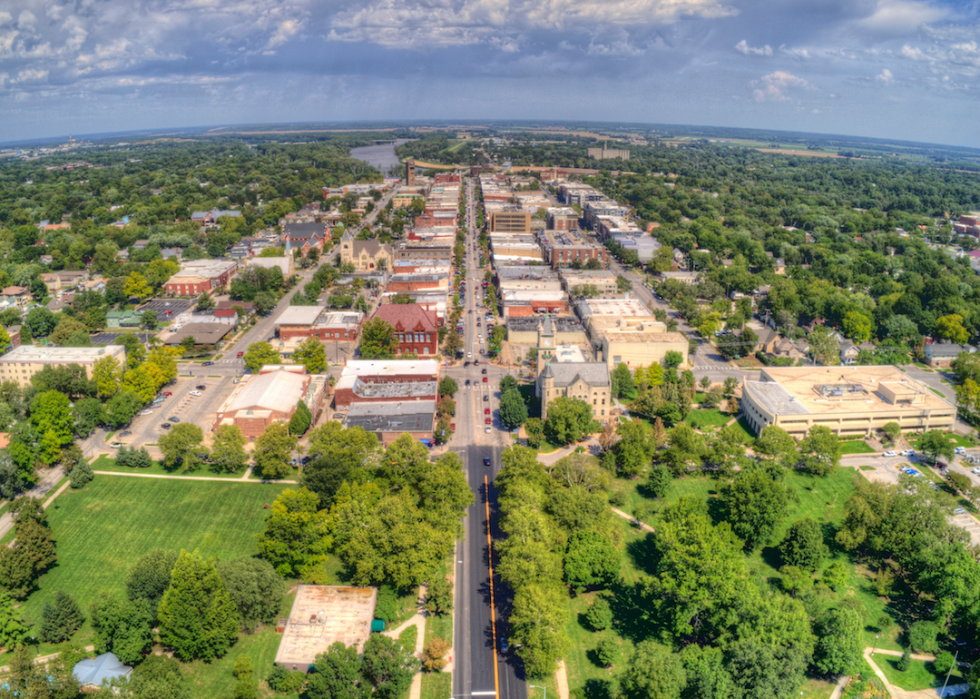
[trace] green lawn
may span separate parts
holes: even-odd
[[[857,439],[855,440],[842,441],[840,444],[842,455],[855,454],[876,453],[874,449],[867,444],[864,440]]]
[[[452,674],[447,672],[440,673],[426,673],[422,674],[421,699],[445,699],[452,694]],[[453,613],[439,616],[427,616],[423,642],[426,646],[433,638],[438,637],[446,641],[451,645],[453,641]],[[447,576],[452,570],[455,557],[449,557],[442,562],[437,575]]]
[[[945,394],[934,388],[928,385],[929,391],[930,389],[933,393],[942,398],[946,398]]]
[[[167,469],[162,462],[154,461],[150,467],[137,469],[118,465],[115,458],[102,454],[90,464],[94,471],[107,471],[125,473],[134,473],[152,475],[170,475],[200,477],[214,477],[234,479],[241,479],[242,473],[229,473],[225,471],[213,470],[206,466],[200,468],[193,471],[185,471],[181,469]]]
[[[718,409],[702,409],[704,408],[690,411],[684,422],[695,429],[702,429],[709,426],[716,427],[721,427],[731,420],[733,416]]]
[[[900,658],[896,656],[890,656],[875,654],[874,661],[893,685],[909,691],[921,690],[942,685],[945,679],[945,675],[937,675],[932,672],[932,662],[917,660],[910,660],[908,671],[900,672],[896,666]],[[962,676],[959,668],[954,669],[950,678],[950,684],[958,684]]]
[[[24,603],[22,610],[26,619],[35,624],[39,623],[41,610],[58,589],[69,591],[85,612],[101,590],[122,592],[128,569],[140,555],[157,548],[200,550],[202,554],[222,559],[255,554],[256,538],[263,528],[265,515],[264,505],[271,504],[284,487],[277,485],[260,486],[225,483],[97,476],[90,484],[80,491],[66,490],[48,509],[50,525],[57,543],[57,565],[40,579],[39,589]],[[74,640],[88,643],[93,635],[87,622]],[[41,653],[48,652],[48,646],[41,645]]]
[[[736,424],[745,434],[750,440],[754,440],[758,436],[750,424],[747,418],[743,415],[737,420]]]
[[[962,436],[956,433],[947,433],[947,437],[950,443],[955,447],[963,447],[970,448],[976,446]],[[920,450],[921,434],[918,434],[915,439],[910,439],[910,443],[915,450]]]
[[[452,677],[451,673],[423,673],[421,683],[421,699],[445,699],[451,696],[452,692]]]

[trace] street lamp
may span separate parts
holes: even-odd
[[[544,693],[543,698],[544,699],[546,699],[546,687],[538,686],[529,684],[528,686],[534,688],[538,688],[542,689]]]

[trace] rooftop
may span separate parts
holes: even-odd
[[[182,328],[171,333],[165,337],[161,336],[164,344],[173,345],[178,344],[188,337],[193,337],[197,344],[214,344],[220,341],[226,335],[234,329],[232,324],[214,322],[210,323],[192,323],[185,324]]]
[[[589,299],[581,302],[578,306],[581,317],[602,316],[631,317],[653,317],[650,311],[640,300],[629,298],[631,299]]]
[[[22,345],[11,350],[0,358],[1,362],[60,362],[64,363],[81,362],[91,362],[105,356],[115,356],[125,353],[125,347],[121,345],[111,345],[104,347],[78,348],[74,347],[57,347]]]
[[[289,306],[282,312],[276,320],[276,325],[312,325],[326,309],[320,306]]]
[[[355,395],[364,398],[387,398],[393,400],[404,399],[431,398],[437,394],[438,382],[434,381],[419,381],[388,383],[368,383],[355,376],[342,376],[335,387],[337,391],[343,388],[351,388]]]
[[[549,362],[545,370],[551,373],[556,387],[566,387],[581,379],[589,385],[598,387],[609,386],[611,382],[607,364],[603,362],[599,363],[593,362],[562,362]]]
[[[376,589],[369,588],[299,585],[288,619],[285,623],[275,662],[291,670],[306,671],[318,654],[326,651],[333,643],[340,642],[361,652],[370,634],[376,600]]]
[[[520,332],[523,331],[536,331],[544,319],[540,317],[535,317],[507,317],[506,324],[508,330]],[[577,319],[570,316],[551,316],[550,319],[554,326],[555,331],[560,332],[584,332],[584,327]]]
[[[248,409],[263,409],[272,410],[276,409],[287,412],[303,398],[306,375],[282,369],[252,377],[238,386],[218,412],[231,412]]]
[[[432,432],[434,425],[435,401],[422,401],[353,403],[348,412],[346,422],[347,427],[359,426],[370,432]]]
[[[343,370],[343,375],[364,376],[397,376],[404,375],[439,376],[439,362],[435,360],[423,360],[349,360]]]
[[[896,405],[913,407],[917,410],[955,410],[953,405],[933,393],[924,385],[912,379],[895,367],[882,366],[814,367],[771,367],[762,369],[759,380],[745,380],[745,390],[763,407],[777,415],[853,413],[865,414],[894,410]]]

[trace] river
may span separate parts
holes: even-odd
[[[376,168],[386,176],[394,167],[400,176],[400,162],[394,148],[414,139],[398,139],[392,143],[362,147],[352,148],[350,152],[350,157],[363,161]]]

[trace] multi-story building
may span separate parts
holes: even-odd
[[[345,311],[329,312],[321,306],[290,306],[285,309],[276,320],[275,325],[280,340],[285,341],[315,337],[323,342],[334,341],[353,341],[357,339],[364,314],[358,311]]]
[[[892,366],[872,366],[824,367],[763,367],[758,378],[744,379],[741,408],[756,433],[770,425],[776,425],[798,439],[803,438],[812,426],[825,426],[841,437],[870,436],[891,422],[898,423],[903,431],[923,432],[935,429],[950,429],[954,424],[957,410],[955,406],[932,392],[928,387]]]
[[[389,270],[393,257],[391,246],[376,240],[357,241],[350,231],[346,231],[341,239],[340,252],[341,263],[352,264],[356,272],[365,272],[377,270]]]
[[[237,263],[232,260],[195,260],[183,262],[180,270],[164,284],[164,290],[167,294],[179,296],[195,296],[227,285],[235,274],[237,270]]]
[[[536,394],[541,400],[542,419],[547,419],[548,406],[557,398],[564,397],[579,399],[591,406],[594,418],[603,421],[609,418],[612,407],[611,377],[606,363],[588,361],[581,349],[574,345],[556,345],[554,324],[546,319],[539,329]]]
[[[610,159],[616,159],[629,160],[630,155],[630,151],[625,149],[611,149],[604,146],[599,148],[588,148],[588,155],[590,158],[603,160]]]
[[[375,435],[382,444],[386,446],[397,440],[403,434],[409,434],[413,439],[428,445],[432,443],[435,420],[436,401],[431,400],[412,401],[360,402],[351,405],[344,421],[346,427],[361,427],[366,431]]]
[[[574,231],[578,229],[579,218],[579,213],[574,209],[570,207],[552,207],[547,209],[546,218],[547,228],[551,230],[564,231]]]
[[[0,382],[13,381],[22,386],[29,386],[32,376],[47,366],[65,366],[71,364],[78,364],[84,368],[88,378],[92,378],[93,366],[97,360],[107,357],[112,357],[118,362],[120,367],[126,367],[126,351],[123,345],[109,345],[105,347],[79,348],[36,347],[28,344],[16,347],[0,358]]]
[[[563,290],[510,290],[501,292],[500,299],[503,317],[525,317],[540,313],[561,314],[568,313],[569,309],[568,299]]]
[[[955,233],[962,235],[971,235],[975,237],[980,237],[980,213],[975,213],[971,212],[971,215],[961,215],[957,222],[953,223],[953,229]]]
[[[285,253],[291,256],[297,249],[301,250],[301,254],[305,256],[314,248],[322,252],[329,232],[325,223],[287,223],[284,227],[283,238],[285,245]]]
[[[438,355],[438,327],[436,313],[432,311],[427,311],[417,304],[382,304],[372,316],[372,320],[379,318],[385,321],[393,328],[398,346],[396,352],[397,356],[414,353],[421,358]]]
[[[432,274],[397,274],[390,276],[385,288],[386,293],[398,293],[435,291],[448,292],[449,286],[449,273],[434,273]]]
[[[530,234],[531,230],[531,215],[528,211],[514,210],[504,210],[500,211],[492,211],[489,215],[489,233]]]
[[[447,260],[451,261],[453,258],[453,243],[402,242],[394,251],[394,259],[421,262],[433,260]]]
[[[542,243],[546,262],[554,269],[570,267],[577,263],[584,265],[591,259],[598,259],[604,269],[608,265],[608,255],[605,247],[581,240],[570,233],[564,233],[552,231],[546,231]]]
[[[278,365],[263,367],[258,375],[245,376],[219,409],[211,431],[223,425],[236,425],[249,441],[253,441],[276,422],[288,422],[295,412],[300,401],[304,402],[314,416],[314,423],[322,412],[327,391],[327,375],[307,375],[302,365]]]

